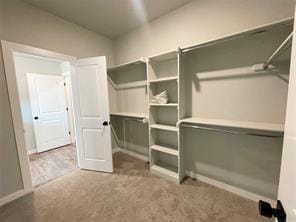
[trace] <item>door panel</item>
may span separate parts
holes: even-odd
[[[85,158],[88,159],[100,160],[104,160],[105,159],[100,159],[105,156],[104,149],[97,149],[98,146],[99,148],[102,144],[99,143],[99,140],[96,139],[99,138],[102,133],[102,130],[86,129],[84,129],[83,132],[83,136],[85,148]]]
[[[110,127],[109,124],[105,126],[102,124],[106,121],[109,122],[109,107],[107,83],[106,62],[104,57],[95,57],[97,58],[79,59],[75,65],[75,70],[71,74],[75,122],[76,132],[76,140],[80,167],[84,169],[108,172],[113,172],[113,167],[111,141]]]
[[[296,222],[296,190],[295,192],[296,184],[296,36],[295,32],[296,28],[296,24],[294,21],[294,28],[292,48],[292,52],[290,74],[288,94],[288,99],[286,116],[285,129],[284,144],[283,149],[281,169],[278,198],[282,203],[285,209],[287,216],[287,222]]]
[[[52,113],[61,113],[65,110],[62,110],[63,100],[62,96],[63,90],[62,92],[63,88],[59,85],[63,82],[63,79],[59,78],[51,80],[47,79],[36,79],[35,82],[38,94],[37,95],[39,106],[40,115],[45,114]]]
[[[91,66],[87,67],[77,67],[77,78],[79,90],[79,98],[81,110],[81,116],[84,117],[101,117],[102,113],[100,109],[99,103],[93,101],[100,101],[101,92],[98,88],[98,82],[97,75],[98,71],[96,66]]]
[[[68,124],[68,116],[66,108],[66,98],[64,84],[64,80],[62,76],[58,76],[38,74],[27,74],[28,82],[33,121],[37,152],[42,152],[54,148],[66,145],[70,143],[69,129]]]

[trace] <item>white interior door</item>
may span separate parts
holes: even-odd
[[[292,53],[290,75],[288,97],[287,111],[286,116],[285,129],[284,144],[283,149],[281,169],[279,189],[278,199],[282,202],[287,215],[287,222],[296,222],[296,31],[296,23],[294,23],[294,29],[292,49]]]
[[[42,152],[54,148],[66,145],[70,143],[70,140],[68,124],[68,117],[66,107],[66,98],[64,84],[64,80],[62,76],[58,76],[37,74],[27,74],[30,100],[31,107],[33,119],[33,123],[36,142],[36,146],[37,152]]]
[[[71,72],[72,89],[76,134],[76,141],[78,152],[79,166],[84,169],[108,172],[113,172],[112,152],[109,119],[109,106],[107,82],[106,61],[105,57],[97,57],[93,58],[89,58],[77,60],[75,67],[75,71]]]

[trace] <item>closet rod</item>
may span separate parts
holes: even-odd
[[[246,135],[262,137],[275,138],[281,138],[284,136],[280,135],[269,135],[257,133],[242,132],[238,131],[228,130],[219,129],[210,127],[204,127],[192,125],[181,124],[180,126],[183,127],[193,128],[198,129],[210,131],[220,132],[233,134]]]
[[[222,37],[217,39],[211,40],[207,42],[202,43],[192,46],[184,48],[181,49],[181,52],[188,52],[196,49],[205,47],[217,44],[226,42],[243,38],[259,34],[263,32],[274,30],[287,26],[292,25],[294,21],[294,19],[289,19],[284,21],[277,23],[279,24],[272,24],[268,26],[262,27],[257,28],[234,34]]]
[[[263,69],[267,69],[270,64],[275,60],[289,47],[292,42],[293,33],[292,31],[289,35],[283,42],[274,52],[266,61],[263,65]]]
[[[148,123],[148,120],[145,118],[141,119],[129,118],[123,118],[124,121],[134,121],[144,123]]]

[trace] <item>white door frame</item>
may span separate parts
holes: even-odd
[[[21,112],[21,108],[17,84],[14,59],[13,54],[16,53],[21,53],[33,55],[67,62],[71,62],[69,63],[73,65],[77,58],[75,57],[47,50],[25,45],[7,41],[1,40],[4,64],[8,90],[9,97],[12,116],[13,124],[15,135],[18,155],[23,183],[23,189],[20,190],[2,199],[0,199],[0,206],[5,204],[24,195],[28,193],[33,192],[32,180],[30,172],[29,163],[25,141],[23,124]]]

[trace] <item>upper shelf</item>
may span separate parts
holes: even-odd
[[[202,118],[187,118],[179,121],[178,124],[186,123],[193,124],[213,125],[218,126],[227,127],[231,127],[245,129],[249,129],[265,131],[274,132],[278,132],[283,133],[284,131],[284,124],[277,124],[258,122],[237,121],[233,120],[214,119]]]
[[[116,116],[127,117],[135,118],[148,119],[148,115],[144,113],[140,113],[124,112],[114,112],[109,114],[112,116]]]
[[[144,58],[139,58],[141,59],[137,60],[126,63],[121,64],[107,69],[108,73],[109,72],[117,71],[125,69],[134,65],[143,64],[145,64],[146,63]]]
[[[166,77],[160,78],[153,80],[149,80],[148,83],[157,83],[161,82],[174,81],[178,80],[178,76],[173,76],[171,77]]]
[[[176,51],[172,51],[164,53],[157,55],[152,56],[147,59],[151,61],[155,61],[159,62],[173,59],[177,59],[177,49]]]

